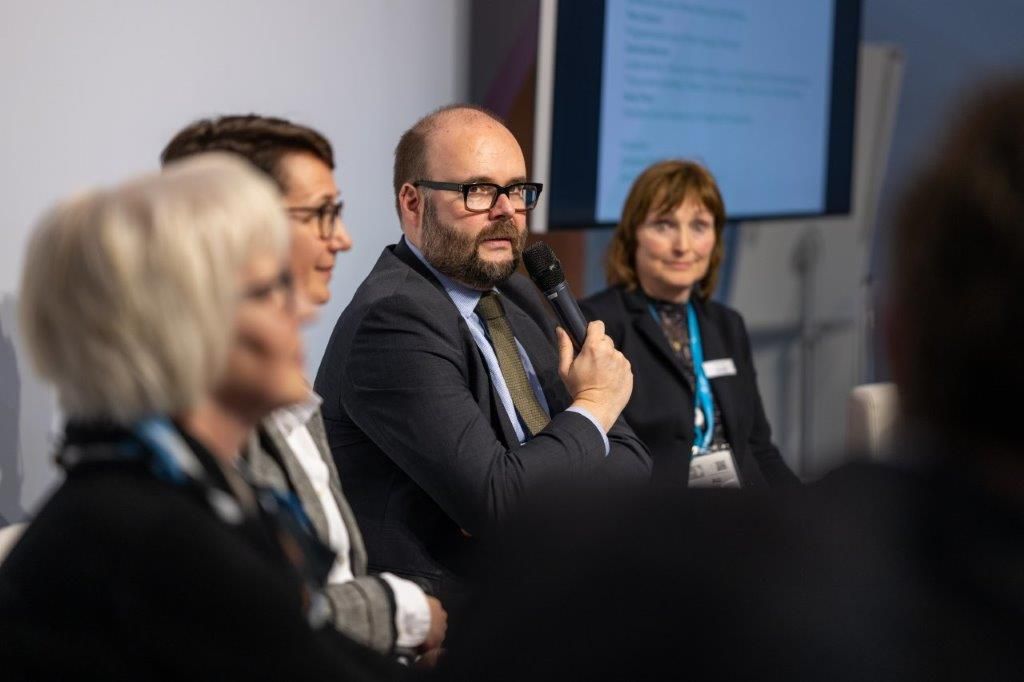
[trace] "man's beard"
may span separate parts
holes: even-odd
[[[440,272],[451,278],[475,289],[488,290],[508,279],[518,267],[525,241],[525,233],[520,232],[513,218],[507,218],[488,224],[475,238],[458,232],[453,226],[439,222],[434,204],[428,200],[424,212],[422,231],[422,252],[427,261]],[[498,263],[485,261],[478,256],[478,247],[488,239],[509,239],[512,250],[512,259]]]

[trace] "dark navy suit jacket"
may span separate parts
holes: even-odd
[[[366,542],[371,570],[392,572],[413,579],[444,598],[459,591],[481,539],[493,538],[495,529],[530,492],[561,478],[607,477],[632,481],[649,479],[651,464],[647,449],[621,419],[608,434],[610,453],[606,455],[601,433],[584,415],[564,411],[573,401],[558,374],[554,323],[534,285],[517,273],[499,286],[510,327],[532,361],[551,411],[551,423],[522,446],[492,386],[485,363],[463,318],[435,277],[402,241],[384,252],[335,325],[314,385],[323,399],[323,415],[333,455]]]

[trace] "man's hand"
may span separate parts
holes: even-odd
[[[588,324],[587,335],[579,354],[573,359],[573,346],[570,338],[562,328],[557,328],[560,361],[559,372],[574,400],[573,406],[584,408],[608,431],[615,422],[631,396],[633,379],[630,363],[615,347],[611,338],[606,335],[603,322],[595,321]]]
[[[437,598],[428,595],[427,598],[430,614],[430,626],[426,638],[420,648],[420,652],[428,652],[440,648],[444,640],[447,627],[447,613]]]

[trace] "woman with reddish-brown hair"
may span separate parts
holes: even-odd
[[[714,177],[701,165],[687,160],[666,160],[650,166],[634,181],[607,254],[607,276],[611,287],[581,302],[587,317],[604,321],[608,334],[631,363],[635,382],[632,396],[623,414],[640,438],[648,445],[654,460],[653,480],[693,487],[750,487],[795,485],[799,483],[774,444],[758,390],[748,337],[742,317],[735,311],[711,299],[724,253],[722,234],[726,217],[724,202]]]

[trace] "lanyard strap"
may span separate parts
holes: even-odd
[[[687,314],[688,332],[696,384],[695,406],[703,415],[703,420],[695,419],[695,435],[692,454],[705,453],[711,445],[714,431],[714,405],[712,391],[703,366],[703,352],[700,332],[693,304],[687,303]]]
[[[69,471],[79,464],[91,462],[137,460],[149,456],[150,469],[157,478],[178,486],[194,485],[202,492],[208,505],[223,522],[236,527],[244,521],[247,512],[235,497],[213,485],[201,462],[169,420],[160,416],[137,421],[130,428],[133,437],[113,444],[114,448],[100,449],[89,446],[65,445],[57,458]],[[319,589],[325,584],[336,554],[318,539],[311,523],[295,493],[279,491],[252,485],[243,462],[240,471],[234,474],[241,484],[251,487],[255,505],[250,511],[272,530],[285,558],[304,581],[307,618],[312,627],[319,628],[332,618],[331,607]],[[289,551],[293,547],[302,556],[298,561]]]
[[[154,458],[153,469],[158,477],[178,485],[183,485],[190,479],[200,483],[204,488],[208,488],[205,473],[197,458],[168,419],[160,417],[152,417],[142,419],[133,424],[131,429],[134,436],[149,449]]]
[[[244,516],[242,506],[228,494],[213,486],[201,464],[181,436],[166,418],[148,418],[136,422],[132,428],[133,435],[152,451],[155,459],[153,467],[157,476],[178,485],[183,485],[190,479],[204,489],[211,507],[226,522],[238,524]],[[283,492],[272,488],[257,486],[252,483],[253,477],[243,459],[237,464],[242,484],[252,487],[256,502],[266,512],[280,519],[279,509],[284,510],[284,516],[297,522],[304,532],[315,535],[312,524],[294,492],[288,491]]]
[[[688,337],[695,380],[694,415],[694,440],[691,451],[691,456],[706,452],[710,446],[714,435],[714,403],[711,388],[703,366],[703,350],[699,326],[694,307],[689,301],[686,306]],[[660,315],[652,302],[648,308],[656,323],[661,324]]]

